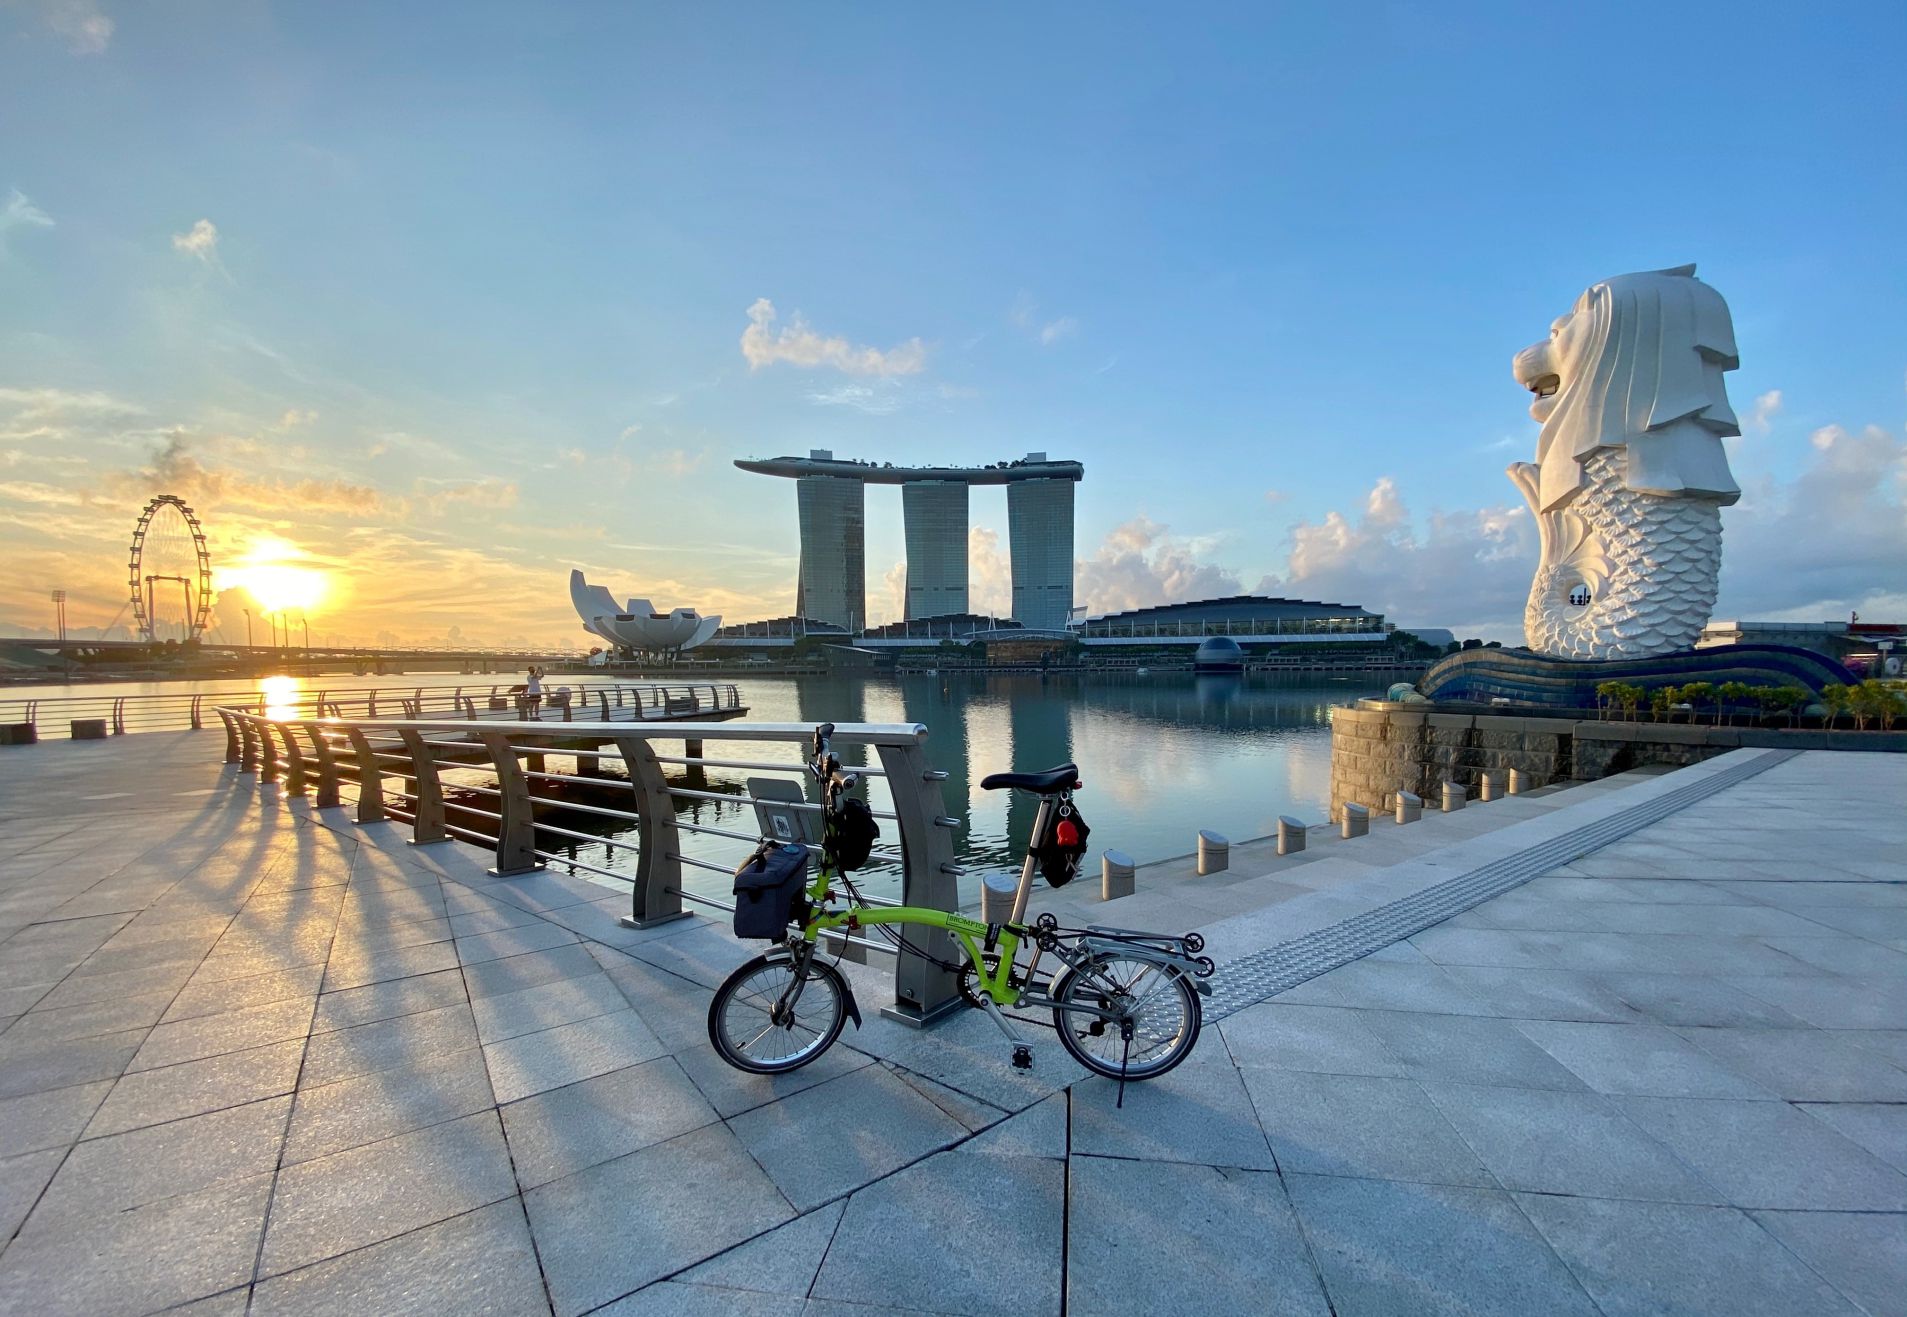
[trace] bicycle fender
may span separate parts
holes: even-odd
[[[844,1007],[857,1030],[863,1027],[861,1014],[856,1000],[851,982],[844,973],[839,978],[844,991]],[[776,946],[763,953],[763,959],[771,961],[778,960],[792,961],[794,955],[784,946]]]
[[[1198,975],[1198,962],[1182,955],[1145,944],[1094,938],[1090,936],[1080,939],[1080,945],[1087,950],[1097,953],[1111,953],[1178,969],[1190,979],[1196,991],[1206,996],[1212,995],[1211,983]]]

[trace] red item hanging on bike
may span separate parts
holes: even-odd
[[[1062,887],[1076,876],[1088,848],[1089,827],[1075,805],[1068,799],[1057,804],[1055,821],[1048,828],[1045,836],[1037,841],[1033,848],[1042,874],[1050,887]]]

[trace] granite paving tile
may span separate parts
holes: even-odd
[[[999,1311],[1052,1313],[1060,1310],[1063,1260],[1064,1167],[1048,1159],[1007,1159],[954,1152],[939,1153],[853,1194],[811,1291],[812,1299],[939,1312],[972,1313]],[[975,1202],[988,1202],[990,1219],[1014,1222],[1014,1229],[988,1230],[986,1248],[970,1252],[893,1247],[896,1240],[957,1238],[972,1230]],[[1002,1277],[1014,1278],[1010,1288],[1002,1290]]]
[[[59,1168],[66,1155],[65,1148],[50,1148],[44,1150],[0,1159],[0,1242],[9,1241],[39,1199],[42,1191]]]
[[[457,969],[438,972],[326,993],[319,997],[312,1027],[314,1033],[323,1033],[440,1008],[464,1002],[467,996],[461,972]]]
[[[0,1100],[0,1157],[11,1157],[48,1148],[63,1148],[77,1139],[113,1085],[111,1079],[39,1091]]]
[[[579,944],[572,944],[465,966],[463,971],[470,998],[475,998],[512,992],[564,979],[595,974],[600,968],[587,949]]]
[[[491,1108],[495,1103],[481,1052],[473,1048],[322,1085],[302,1087],[297,1096],[283,1158],[286,1165],[326,1156]]]
[[[1836,1102],[1907,1102],[1907,1072],[1845,1037],[1813,1029],[1683,1028],[1676,1032],[1735,1071],[1785,1099]]]
[[[1584,1082],[1519,1030],[1515,1022],[1498,1019],[1368,1010],[1363,1023],[1377,1035],[1413,1078],[1491,1085],[1565,1089],[1584,1089]]]
[[[433,1224],[515,1195],[515,1184],[496,1112],[486,1111],[282,1169],[279,1176],[259,1275],[277,1275]]]
[[[1325,1073],[1397,1076],[1403,1073],[1402,1066],[1363,1021],[1362,1012],[1345,1008],[1296,1004],[1274,999],[1225,1018],[1217,1027],[1237,1064],[1278,1069],[1297,1069]]]
[[[799,1300],[807,1295],[834,1236],[848,1200],[841,1198],[785,1223],[677,1275],[680,1281],[727,1291],[744,1291],[789,1296]]]
[[[1822,1104],[1807,1103],[1799,1104],[1799,1109],[1828,1125],[1842,1135],[1898,1170],[1907,1173],[1907,1104],[1896,1102],[1882,1103],[1839,1102]]]
[[[471,1002],[481,1039],[488,1043],[597,1016],[627,1010],[630,1004],[606,973],[563,980],[517,991],[479,998]]]
[[[25,1228],[29,1234],[44,1230],[70,1230],[85,1222],[167,1198],[271,1173],[278,1161],[291,1099],[281,1097],[114,1135],[88,1139],[73,1148]]]
[[[1361,1176],[1451,1184],[1494,1187],[1496,1183],[1482,1162],[1414,1080],[1385,1077],[1325,1075],[1249,1068],[1240,1071],[1281,1171]]]
[[[105,1135],[249,1103],[291,1092],[296,1083],[305,1043],[300,1039],[124,1076],[119,1080],[86,1129],[89,1138]]]
[[[665,1054],[665,1047],[633,1011],[627,1009],[483,1045],[498,1101],[504,1103],[595,1076],[606,1074]]]
[[[771,1294],[674,1281],[661,1281],[597,1310],[596,1317],[802,1317],[814,1306],[800,1296]],[[861,1317],[871,1317],[873,1310],[859,1307],[852,1310]]]
[[[1907,1307],[1907,1215],[1865,1213],[1789,1212],[1752,1212],[1753,1218],[1814,1272],[1871,1317],[1904,1317]]]
[[[175,996],[161,1021],[168,1023],[300,997],[311,997],[317,994],[324,969],[322,962],[235,978],[189,982]]]
[[[73,1229],[20,1235],[0,1258],[0,1312],[40,1313],[59,1310],[95,1317],[134,1317],[240,1287],[250,1278],[271,1190],[271,1176],[264,1176],[158,1201],[142,1207],[100,1217]]]
[[[1801,1313],[1855,1317],[1858,1311],[1783,1248],[1777,1247],[1751,1218],[1733,1208],[1520,1194],[1518,1202],[1609,1317],[1667,1313],[1729,1317],[1781,1317]]]
[[[1422,1085],[1433,1103],[1505,1189],[1550,1193],[1700,1203],[1719,1203],[1720,1195],[1661,1144],[1641,1131],[1606,1098],[1596,1094],[1428,1083]]]
[[[1328,1314],[1331,1310],[1280,1178],[1272,1173],[1172,1163],[1127,1161],[1079,1155],[1072,1160],[1068,1185],[1067,1306],[1073,1312],[1144,1317],[1160,1310],[1163,1296],[1183,1296],[1201,1311],[1215,1313]],[[1174,1223],[1170,1247],[1160,1247],[1159,1222]]]
[[[1084,1081],[1072,1087],[1071,1149],[1076,1154],[1183,1162],[1270,1171],[1276,1164],[1243,1079],[1224,1048],[1200,1048],[1176,1068],[1163,1076],[1124,1087],[1103,1078]]]
[[[4,1036],[12,1043],[32,1039],[71,1039],[148,1028],[157,1023],[172,1000],[172,993],[159,992],[68,1007],[29,1010],[6,1029]]]
[[[431,1317],[435,1314],[506,1317],[550,1311],[535,1253],[521,1204],[507,1199],[347,1254],[262,1281],[255,1290],[250,1311],[256,1317],[317,1317],[337,1313],[371,1313]]]
[[[1484,1314],[1593,1314],[1598,1310],[1509,1195],[1500,1191],[1287,1173],[1285,1183],[1337,1313]]]
[[[0,1034],[0,1099],[11,1098],[120,1076],[145,1037],[144,1028],[77,1039],[45,1038],[14,1039]]]
[[[1657,1026],[1545,1021],[1521,1021],[1518,1029],[1562,1062],[1598,1092],[1680,1097],[1766,1098],[1772,1096],[1769,1090],[1674,1032]]]
[[[502,1107],[502,1114],[519,1183],[529,1189],[715,1122],[718,1116],[673,1058],[663,1057],[538,1094]]]
[[[308,1033],[314,1004],[311,998],[299,997],[156,1026],[148,1035],[127,1069],[133,1073],[304,1037]]]
[[[1744,1208],[1907,1212],[1907,1177],[1807,1114],[1783,1102],[1630,1097],[1615,1100],[1622,1111],[1720,1191],[1727,1203]]]
[[[569,1317],[603,1305],[791,1219],[795,1213],[733,1135],[720,1125],[712,1125],[529,1190],[523,1197],[557,1315]],[[645,1204],[645,1230],[617,1232],[615,1248],[604,1248],[597,1234],[602,1222],[623,1219],[631,1203]]]
[[[316,1086],[395,1067],[416,1065],[437,1056],[474,1049],[479,1042],[469,1005],[457,1000],[454,1004],[311,1035],[301,1082],[306,1086]]]
[[[798,1211],[806,1211],[965,1137],[969,1131],[882,1066],[869,1066],[732,1118],[728,1126]]]

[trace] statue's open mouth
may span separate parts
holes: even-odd
[[[1560,377],[1554,373],[1550,373],[1537,378],[1529,382],[1526,387],[1539,399],[1543,399],[1551,397],[1557,393],[1560,387]]]

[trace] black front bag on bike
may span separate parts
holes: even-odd
[[[879,825],[868,805],[858,797],[848,797],[839,805],[833,825],[833,859],[838,872],[846,873],[860,868],[868,861],[874,841],[881,835]]]
[[[733,893],[735,900],[733,929],[737,938],[779,941],[790,923],[805,915],[808,854],[806,846],[765,841],[734,873]]]
[[[1045,835],[1032,847],[1041,871],[1049,886],[1056,888],[1064,886],[1076,876],[1087,851],[1090,829],[1071,799],[1060,802]]]

